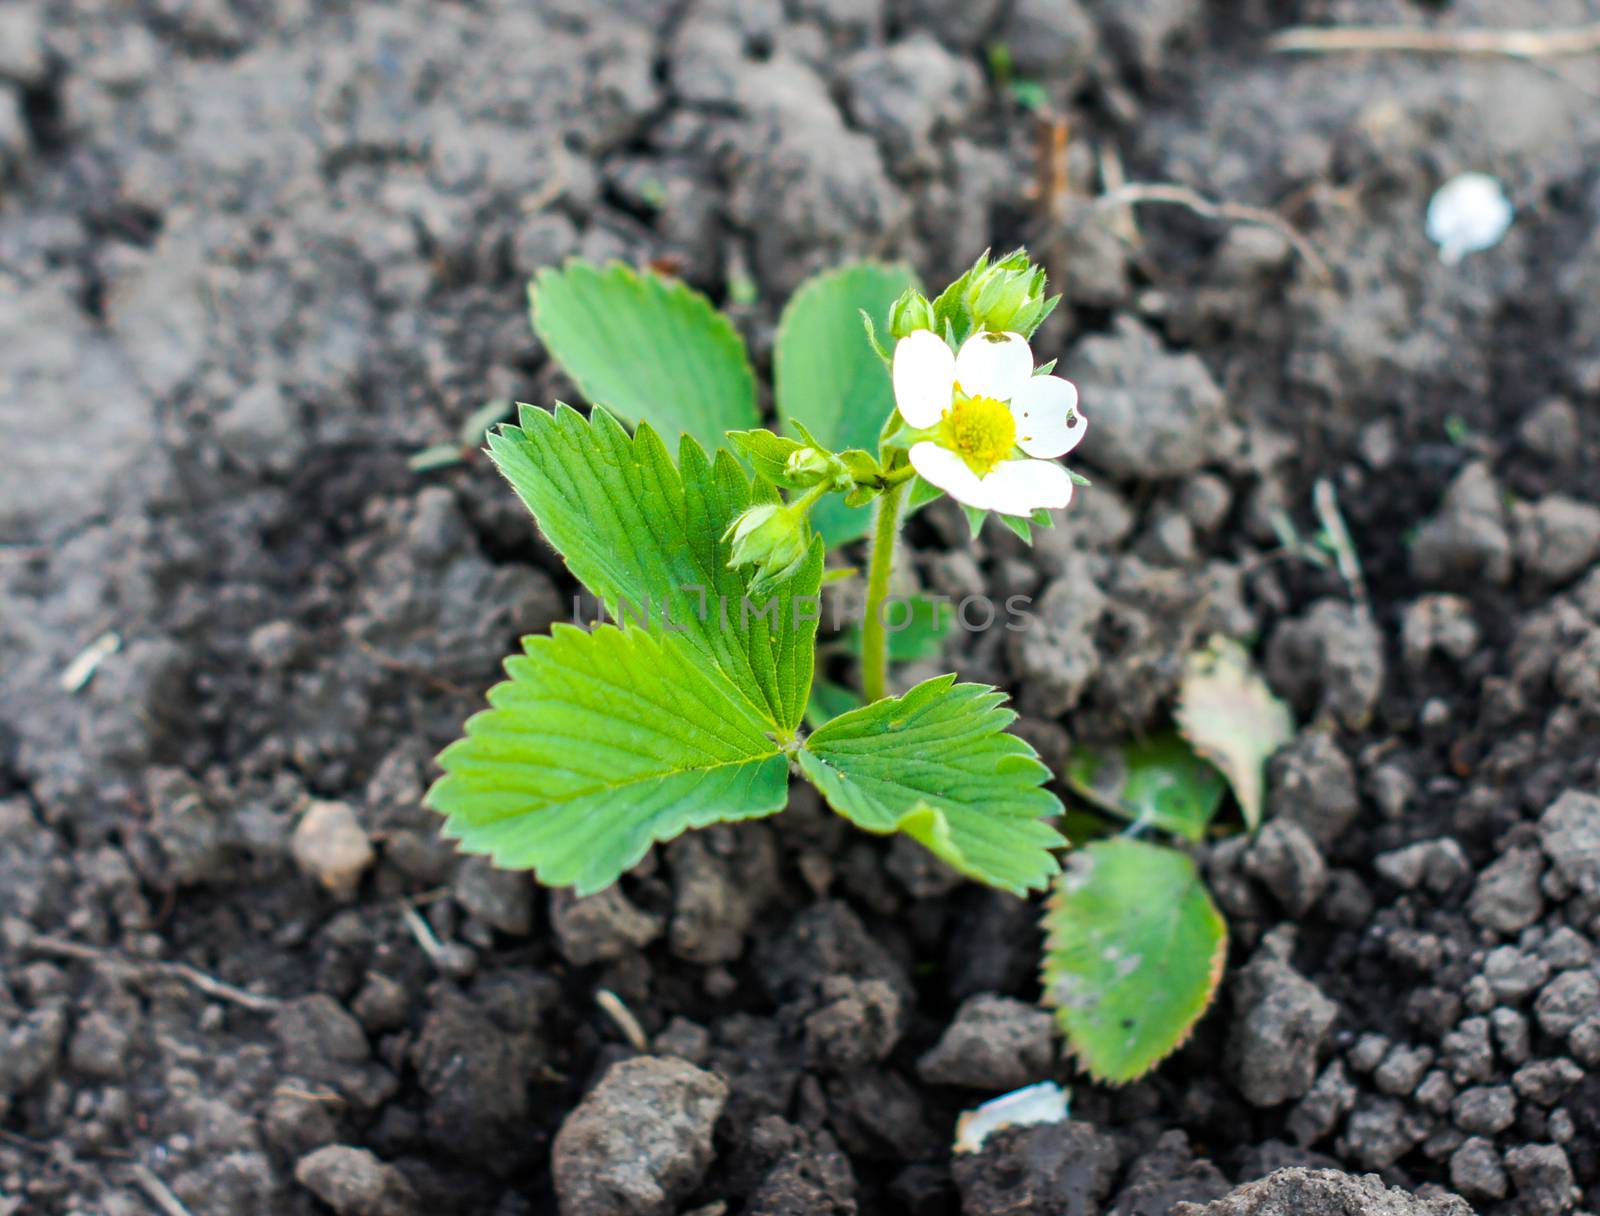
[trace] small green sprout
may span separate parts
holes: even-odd
[[[453,441],[431,445],[416,452],[406,462],[412,472],[425,472],[462,463],[479,449],[489,428],[506,418],[512,412],[512,403],[505,399],[491,399],[470,413],[459,427]]]
[[[991,77],[996,85],[1010,95],[1015,102],[1023,109],[1038,113],[1047,109],[1049,105],[1048,93],[1043,84],[1034,79],[1018,76],[1015,71],[1014,57],[1009,45],[1002,41],[994,41],[985,50]]]
[[[943,494],[957,501],[976,530],[992,516],[1026,541],[1087,482],[1058,463],[1087,432],[1075,387],[1036,360],[1029,340],[1058,301],[1024,249],[993,260],[986,254],[932,299],[906,267],[863,262],[815,277],[783,309],[774,349],[774,420],[764,426],[754,371],[739,331],[701,294],[656,272],[575,263],[541,272],[530,293],[538,335],[593,408],[519,406],[517,421],[489,432],[488,452],[575,578],[602,603],[611,622],[526,638],[480,712],[438,759],[443,772],[426,797],[462,849],[587,895],[609,887],[657,845],[695,828],[777,814],[787,806],[791,779],[808,780],[835,812],[870,834],[907,836],[965,877],[1019,895],[1051,889],[1042,987],[1072,1047],[1092,1075],[1118,1082],[1144,1073],[1178,1044],[1214,994],[1227,936],[1188,850],[1211,833],[1228,778],[1252,829],[1259,820],[1261,766],[1287,724],[1232,651],[1195,664],[1177,715],[1183,734],[1109,753],[1079,752],[1064,781],[1127,830],[1079,849],[1063,871],[1067,812],[999,690],[944,674],[892,692],[890,662],[936,659],[970,605],[890,596],[901,526],[908,514]],[[863,616],[818,646],[828,554],[870,535]],[[821,673],[819,658],[837,674],[853,660],[856,686]]]

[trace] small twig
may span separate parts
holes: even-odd
[[[419,679],[440,691],[459,697],[469,697],[474,695],[471,690],[435,675],[416,665],[385,654],[357,635],[353,639],[357,648],[382,667]]]
[[[642,1053],[647,1053],[649,1049],[649,1041],[642,1027],[633,1013],[617,995],[608,989],[599,989],[595,995],[596,1003],[608,1016],[631,1046]]]
[[[561,197],[569,185],[568,176],[563,166],[558,168],[543,185],[519,202],[519,209],[523,215],[530,216],[542,211]]]
[[[1266,41],[1269,50],[1292,53],[1328,53],[1370,51],[1387,51],[1432,54],[1485,55],[1527,59],[1582,55],[1600,52],[1600,23],[1564,30],[1546,31],[1522,29],[1429,30],[1399,27],[1294,27],[1275,34]]]
[[[1051,108],[1039,114],[1040,128],[1037,191],[1041,213],[1048,223],[1059,222],[1064,205],[1071,192],[1069,151],[1071,139],[1070,122]]]
[[[1318,478],[1313,487],[1313,504],[1320,523],[1333,549],[1337,568],[1359,609],[1365,615],[1370,613],[1370,603],[1360,562],[1353,540],[1339,507],[1336,492],[1331,481],[1325,478]]]
[[[274,1094],[298,1098],[315,1103],[327,1105],[343,1105],[345,1100],[341,1095],[330,1091],[312,1091],[304,1090],[288,1084],[280,1084],[274,1089]]]
[[[437,963],[442,944],[432,928],[411,903],[407,902],[402,907],[402,917],[418,945],[430,961]]]
[[[1332,280],[1332,273],[1325,260],[1307,238],[1274,211],[1238,203],[1209,200],[1192,189],[1175,183],[1133,183],[1104,194],[1095,200],[1094,210],[1107,210],[1145,203],[1169,204],[1184,207],[1205,218],[1222,221],[1254,224],[1272,229],[1282,235],[1319,278],[1326,282]]]
[[[284,1002],[280,998],[254,993],[219,980],[188,964],[161,960],[140,960],[110,950],[41,934],[29,940],[25,947],[38,953],[56,957],[111,965],[127,969],[141,975],[156,976],[181,980],[207,995],[258,1012],[274,1012],[282,1008]]]
[[[65,692],[76,693],[87,685],[100,665],[119,650],[122,644],[122,637],[116,631],[110,630],[102,633],[72,659],[58,676],[58,686]]]
[[[146,1166],[136,1163],[130,1167],[130,1173],[133,1180],[146,1195],[163,1216],[192,1216],[188,1209],[158,1176]]]
[[[1114,143],[1107,141],[1099,144],[1097,151],[1098,167],[1103,188],[1108,193],[1113,194],[1127,187],[1127,177],[1120,152]],[[1129,245],[1139,245],[1143,239],[1131,206],[1118,212],[1112,219],[1113,230]]]

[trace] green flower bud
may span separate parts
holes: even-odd
[[[811,486],[825,480],[831,480],[837,475],[839,463],[836,457],[815,447],[806,446],[796,449],[788,455],[785,464],[785,475],[798,486]]]
[[[808,504],[757,503],[745,510],[730,525],[722,538],[733,545],[729,565],[735,567],[751,565],[758,566],[758,576],[765,580],[772,580],[797,567],[805,558],[811,542],[811,532],[807,519]]]
[[[935,329],[933,307],[923,294],[914,288],[908,288],[891,307],[889,318],[890,334],[897,340],[919,329]]]
[[[1017,332],[1029,337],[1054,306],[1055,300],[1046,297],[1047,277],[1044,269],[1030,263],[1026,250],[1020,249],[994,263],[971,272],[963,296],[975,330],[994,332]]]

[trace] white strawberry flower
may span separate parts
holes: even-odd
[[[979,332],[965,341],[957,354],[932,330],[917,330],[898,341],[893,355],[893,381],[897,408],[907,426],[926,434],[909,448],[910,463],[923,478],[968,507],[1026,518],[1039,509],[1061,509],[1070,503],[1074,483],[1065,468],[1054,461],[1078,445],[1086,431],[1086,420],[1077,409],[1078,393],[1073,383],[1053,375],[1035,375],[1033,356],[1027,340],[1021,334]]]

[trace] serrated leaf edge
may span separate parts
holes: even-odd
[[[433,763],[442,770],[422,796],[421,804],[440,817],[440,837],[452,842],[460,854],[495,858],[492,848],[466,840],[470,829],[461,826],[459,813],[438,805],[435,794],[456,775],[446,760],[453,751],[465,750],[474,733],[474,724],[506,709],[496,703],[496,694],[502,689],[519,685],[511,665],[522,659],[533,657],[536,650],[561,645],[574,635],[641,645],[658,658],[678,635],[660,635],[637,626],[600,623],[590,628],[566,622],[555,622],[548,633],[524,635],[517,650],[505,657],[501,664],[505,677],[486,690],[483,707],[472,713],[461,726],[459,735],[433,757]],[[687,822],[671,833],[652,832],[622,865],[619,873],[627,873],[654,848],[666,844],[689,831],[700,830],[717,822],[739,822],[772,816],[788,808],[787,796],[777,806],[758,808],[735,819],[715,820],[705,824]],[[669,768],[629,784],[640,784],[686,773],[704,773],[775,759],[784,751],[769,735],[772,750],[710,765]],[[580,881],[558,885],[544,879],[539,866],[516,867],[512,872],[531,872],[543,886],[572,888],[579,896],[592,895],[614,884],[616,879],[594,888]],[[726,679],[732,691],[738,687],[697,648],[686,644],[685,657],[702,667],[702,674]],[[624,789],[620,786],[600,786],[570,794],[570,798],[586,797],[602,789]]]
[[[1065,864],[1050,886],[1039,923],[1045,935],[1039,970],[1041,993],[1040,1004],[1056,1013],[1054,1020],[1066,1046],[1066,1053],[1095,1083],[1118,1088],[1148,1076],[1186,1045],[1215,1000],[1226,969],[1230,943],[1230,931],[1227,921],[1205,887],[1203,878],[1196,866],[1195,882],[1206,896],[1207,905],[1220,929],[1219,938],[1208,967],[1209,981],[1204,1000],[1190,1018],[1183,1032],[1164,1053],[1141,1071],[1122,1077],[1115,1077],[1098,1069],[1072,1039],[1071,1033],[1062,1021],[1058,1006],[1052,998],[1051,956],[1062,940],[1052,922],[1066,896],[1063,886],[1071,870]]]
[[[949,816],[941,809],[921,799],[881,830],[867,826],[835,810],[858,830],[886,838],[903,832],[965,877],[1025,899],[1030,891],[1049,889],[1059,869],[1024,883],[1007,883],[980,872],[950,840]],[[976,682],[957,683],[957,673],[948,673],[923,681],[904,694],[887,700],[900,700],[914,692],[926,690],[929,696],[942,696],[952,692],[971,696],[985,717],[994,717],[996,725],[984,732],[984,737],[1003,734],[1020,746],[997,761],[996,775],[1022,765],[1036,770],[1040,778],[1032,788],[1045,791],[1052,774],[1030,742],[1008,729],[1018,718],[1016,711],[1004,707],[1009,695],[993,686]],[[868,717],[881,702],[873,702],[840,714],[812,732],[801,747],[807,758],[839,774],[843,771],[812,748],[812,742],[836,728],[849,727],[855,717]],[[1057,838],[1056,849],[1069,842],[1045,820],[1059,817],[1062,805],[1052,792],[1057,808],[1055,815],[1037,815],[1032,821],[1048,828]],[[924,821],[930,826],[928,834],[943,842],[942,850],[924,840],[914,828]]]
[[[751,478],[725,446],[710,453],[688,432],[681,434],[675,459],[659,432],[648,422],[640,422],[632,434],[608,407],[595,405],[588,416],[569,404],[557,401],[551,410],[519,401],[516,423],[504,422],[487,432],[487,450],[492,462],[532,517],[541,538],[556,552],[569,574],[594,595],[600,595],[573,571],[566,557],[546,533],[532,504],[523,498],[515,480],[503,464],[498,446],[533,442],[539,431],[573,426],[603,430],[615,428],[611,438],[625,446],[630,455],[640,445],[666,460],[679,480],[680,487],[687,487],[685,466],[704,466],[703,475],[714,484],[721,478],[736,477],[745,487],[751,502],[760,501],[763,494],[776,499],[778,494],[760,477]],[[739,694],[778,729],[792,732],[802,720],[815,678],[815,621],[810,640],[814,659],[804,688],[798,688],[793,723],[780,722],[763,702],[766,694],[747,686],[735,671],[729,671],[714,654],[706,656]],[[814,565],[819,578],[826,550],[820,537],[813,537],[806,559],[796,572],[774,586],[762,603],[784,593],[793,581],[806,577]],[[626,623],[620,604],[606,604],[606,611]],[[662,632],[662,626],[652,626],[648,632]]]

